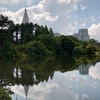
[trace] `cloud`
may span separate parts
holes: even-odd
[[[53,15],[62,15],[69,14],[71,12],[76,10],[77,8],[77,6],[73,0],[44,0],[40,2],[41,6],[42,4],[46,12],[49,12]]]
[[[87,6],[83,6],[81,3],[80,6],[83,11],[86,10]]]
[[[14,5],[18,4],[23,3],[29,6],[30,5],[34,4],[34,5],[38,4],[41,0],[0,0],[0,3],[4,4],[8,4],[11,5],[9,4]]]
[[[31,86],[28,91],[28,95],[27,98],[34,98],[34,100],[41,100],[39,99],[44,100],[54,100],[52,99],[61,100],[66,100],[64,99],[73,100],[78,100],[79,97],[77,93],[74,92],[67,88],[64,88],[64,85],[61,85],[65,83],[63,83],[61,84],[52,82],[52,83],[47,82],[49,83],[47,83],[43,82],[45,83],[41,83],[38,85]],[[21,86],[15,86],[11,87],[11,91],[12,89],[16,94],[17,92],[17,97],[19,98],[18,94],[19,96],[20,94],[20,96],[25,98],[25,94],[24,87],[20,85]]]
[[[69,22],[65,23],[63,27],[61,32],[62,34],[71,35],[74,33],[75,33],[76,28],[80,27],[84,27],[86,24],[86,20],[88,19],[80,18],[79,20],[72,23]]]
[[[99,40],[100,34],[100,23],[96,24],[92,24],[88,29],[89,35],[92,37],[90,38],[94,38],[95,40],[95,38]]]
[[[65,27],[64,26],[65,30],[72,31],[70,30],[75,30],[78,25],[78,23],[76,22],[72,23],[68,23]]]
[[[78,25],[81,25],[82,27],[86,25],[86,20],[88,20],[84,18],[80,18],[78,22]]]
[[[82,100],[85,100],[89,98],[90,97],[86,94],[83,94],[82,96]]]
[[[0,3],[7,4],[11,3],[9,4],[14,3],[19,3],[20,0],[9,0],[11,1],[7,0],[0,0]]]
[[[100,67],[99,68],[100,64],[99,62],[95,67],[91,67],[89,71],[89,73],[93,78],[94,79],[99,79],[100,81],[100,71],[99,73]]]
[[[81,1],[82,0],[36,0],[38,1],[32,0],[34,1],[30,0],[25,0],[19,1],[20,0],[16,1],[20,3],[22,2],[26,2],[27,4],[32,5],[29,7],[27,7],[27,11],[29,18],[30,22],[36,23],[34,22],[36,22],[40,25],[47,25],[49,29],[51,27],[52,27],[54,32],[58,32],[64,34],[70,33],[71,32],[76,29],[78,25],[84,26],[86,25],[83,20],[83,24],[81,19],[78,21],[73,22],[68,20],[71,19],[71,15],[69,16],[70,13],[77,10],[77,3]],[[10,11],[6,8],[1,8],[0,10],[0,14],[1,13],[9,17],[10,20],[12,20],[16,23],[21,23],[22,21],[23,16],[24,12],[24,8],[22,8],[19,10],[15,12]],[[35,5],[31,6],[33,5],[31,4],[35,3]],[[5,1],[8,2],[7,0]],[[12,1],[13,3],[13,0]],[[4,10],[6,11],[3,11]]]
[[[7,12],[7,8],[3,7],[1,8],[0,6],[0,14],[6,12]]]
[[[79,86],[77,85],[79,84],[84,87],[86,85],[88,85],[87,78],[83,76],[82,77],[78,77],[78,75],[76,73],[72,74],[72,72],[66,72],[68,73],[64,73],[63,75],[68,82],[69,83],[70,81],[71,83],[72,81],[71,86],[74,81],[74,83],[78,83],[76,86],[75,88]],[[73,72],[74,72],[74,71],[73,70]]]
[[[28,5],[31,5],[33,2],[33,0],[27,0]]]
[[[97,21],[95,16],[97,15],[93,15],[90,17],[89,18],[92,22],[96,22]]]

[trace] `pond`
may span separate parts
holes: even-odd
[[[100,100],[100,58],[98,57],[83,57],[83,56],[78,58],[68,57],[63,57],[55,59],[55,58],[45,58],[35,60],[11,62],[0,62],[0,86],[4,88],[4,90],[8,92],[12,99],[13,100]]]

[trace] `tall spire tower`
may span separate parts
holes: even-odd
[[[27,100],[28,89],[29,91],[29,86],[25,85],[24,84],[25,95]]]
[[[25,6],[25,10],[22,23],[25,24],[25,23],[29,23],[29,20],[27,12],[26,5]]]

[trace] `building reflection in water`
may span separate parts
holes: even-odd
[[[29,86],[25,85],[24,84],[24,88],[26,99],[27,99],[28,92],[29,88]]]
[[[89,75],[89,71],[90,65],[88,64],[86,65],[82,64],[84,65],[80,65],[78,68],[80,74],[83,75]]]

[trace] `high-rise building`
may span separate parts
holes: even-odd
[[[22,22],[23,24],[28,23],[29,23],[29,20],[26,7],[25,5],[25,10]]]
[[[73,37],[74,36],[76,38],[78,38],[78,33],[74,33]]]
[[[82,64],[84,65],[79,65],[79,68],[78,69],[80,74],[84,75],[88,75],[89,74],[89,70],[90,66],[89,64],[86,65]]]
[[[88,41],[89,40],[88,29],[79,29],[78,35],[78,39],[84,41]]]
[[[89,41],[88,29],[79,29],[79,32],[74,34],[73,36],[77,38],[79,39],[77,40],[88,41]]]

